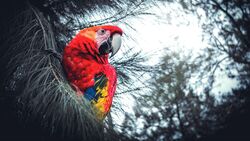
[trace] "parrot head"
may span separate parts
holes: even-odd
[[[121,36],[123,32],[120,28],[116,26],[106,25],[104,26],[95,26],[84,29],[80,31],[78,35],[85,39],[86,40],[92,40],[95,45],[94,46],[90,46],[90,50],[92,50],[92,55],[96,55],[104,57],[106,57],[106,59],[111,52],[111,56],[110,57],[114,56],[118,51],[121,45]]]

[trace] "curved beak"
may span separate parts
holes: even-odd
[[[102,55],[111,53],[111,56],[109,57],[112,57],[117,53],[121,46],[121,35],[117,33],[113,34],[111,37],[110,36],[108,40],[103,42],[99,48],[99,53]]]
[[[112,57],[117,53],[121,46],[121,35],[117,33],[116,33],[112,35],[111,40],[111,54],[110,59]]]

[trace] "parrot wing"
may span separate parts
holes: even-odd
[[[93,79],[95,79],[95,83],[93,87],[89,87],[84,93],[84,97],[88,100],[92,102],[96,102],[100,99],[98,98],[103,98],[107,96],[104,94],[108,92],[107,89],[108,80],[105,74],[101,74],[97,76]]]
[[[97,111],[97,115],[99,119],[103,119],[109,110],[106,106],[107,101],[109,101],[108,91],[108,87],[109,83],[107,76],[105,74],[101,73],[94,78],[95,80],[94,86],[88,88],[84,93],[84,97],[92,103],[95,107]]]

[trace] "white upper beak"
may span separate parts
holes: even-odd
[[[111,45],[112,47],[112,53],[110,57],[112,57],[117,53],[121,46],[121,35],[117,33],[115,33],[114,35],[113,33]]]

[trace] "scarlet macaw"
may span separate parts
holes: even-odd
[[[96,26],[88,28],[82,30],[71,40],[69,44],[65,47],[63,55],[63,63],[65,70],[67,74],[67,77],[70,82],[72,86],[77,92],[77,94],[82,96],[91,102],[96,112],[98,119],[104,119],[107,114],[110,110],[111,105],[114,94],[116,89],[117,77],[114,67],[110,65],[108,61],[109,54],[110,52],[112,56],[117,53],[121,45],[121,36],[123,32],[119,27],[115,26]]]

